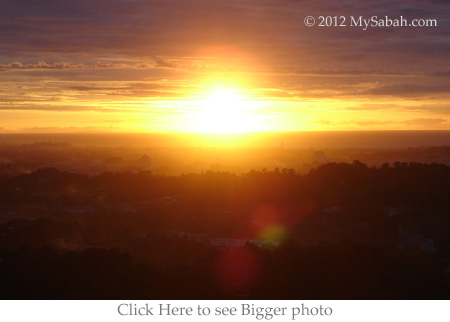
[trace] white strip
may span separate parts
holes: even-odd
[[[278,301],[151,301],[0,301],[0,321],[39,321],[54,322],[106,321],[110,322],[119,321],[135,322],[142,321],[250,321],[330,321],[361,322],[406,321],[410,322],[421,321],[446,322],[450,321],[449,301],[304,301],[298,300]]]

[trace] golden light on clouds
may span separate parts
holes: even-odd
[[[0,133],[45,131],[66,132],[81,131],[146,132],[199,132],[230,133],[260,131],[350,130],[450,130],[450,83],[448,30],[443,23],[434,28],[358,30],[354,28],[308,28],[301,23],[302,17],[323,14],[323,4],[292,1],[288,4],[277,0],[259,1],[199,1],[195,6],[185,1],[127,1],[65,2],[55,6],[53,1],[47,0],[37,3],[30,1],[10,1],[2,9],[5,32],[0,35],[3,52],[0,61]],[[427,12],[440,21],[447,19],[450,10],[439,1],[414,3],[415,12]],[[410,14],[410,0],[399,0],[402,5],[377,2],[381,10],[397,16]],[[341,15],[349,4],[334,3],[329,15]],[[372,12],[375,4],[356,2],[360,12]]]

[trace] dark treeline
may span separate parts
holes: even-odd
[[[222,205],[231,202],[257,202],[262,201],[283,202],[308,198],[315,198],[325,205],[348,205],[358,203],[358,199],[364,199],[365,204],[375,205],[397,204],[414,206],[425,205],[444,205],[448,200],[448,186],[450,178],[450,168],[442,164],[396,163],[391,166],[386,164],[379,168],[369,168],[364,164],[356,160],[353,164],[339,163],[330,163],[313,170],[307,175],[296,175],[293,169],[251,171],[243,175],[221,172],[207,172],[199,174],[185,174],[178,176],[153,175],[147,171],[136,173],[105,173],[94,176],[68,173],[51,168],[39,169],[29,174],[24,174],[12,177],[0,177],[0,200],[3,205],[37,201],[48,203],[87,202],[102,195],[116,202],[137,202],[170,195],[181,195],[193,202],[201,201],[206,204]]]
[[[190,299],[239,298],[272,299],[448,299],[450,295],[450,197],[450,167],[439,164],[399,163],[372,168],[356,160],[351,164],[325,164],[305,175],[297,175],[292,169],[251,171],[242,175],[220,172],[209,172],[176,176],[153,175],[149,172],[129,173],[105,173],[93,176],[64,172],[50,168],[11,177],[0,177],[0,260],[1,298],[28,299],[53,298],[81,299],[156,298]],[[213,244],[219,237],[228,241],[248,240],[244,247],[224,247]],[[257,244],[262,239],[271,242],[270,247]]]

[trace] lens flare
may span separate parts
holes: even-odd
[[[258,240],[267,241],[278,242],[287,236],[286,224],[282,214],[280,210],[276,207],[272,205],[262,205],[254,210],[251,216],[256,229],[255,236]]]
[[[266,227],[259,232],[258,236],[257,236],[259,240],[278,242],[286,238],[287,234],[286,228],[280,225],[273,225],[271,226]]]
[[[256,252],[249,248],[246,247],[234,248],[223,251],[216,260],[216,275],[218,283],[224,291],[235,294],[240,294],[248,292],[255,286],[256,286],[261,276],[261,261]]]

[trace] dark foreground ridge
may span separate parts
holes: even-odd
[[[325,164],[305,175],[298,175],[292,170],[254,171],[241,175],[219,172],[170,176],[153,175],[149,172],[129,173],[105,173],[93,176],[63,172],[50,168],[16,176],[0,178],[0,299],[337,299],[450,299],[450,167],[438,164],[398,163],[371,169],[357,160],[351,164]]]

